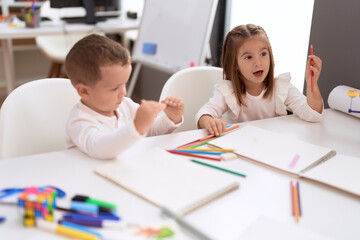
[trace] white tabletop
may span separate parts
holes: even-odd
[[[360,200],[341,192],[305,181],[300,181],[301,191],[302,216],[299,223],[295,223],[291,210],[289,187],[290,177],[245,161],[238,159],[221,163],[228,168],[246,174],[246,178],[239,177],[239,189],[208,204],[185,216],[184,219],[214,239],[235,239],[253,223],[258,217],[266,217],[321,236],[325,239],[358,239],[360,235]],[[117,203],[119,215],[125,219],[142,222],[149,222],[161,220],[159,209],[93,173],[94,169],[106,162],[87,157],[76,149],[2,160],[0,162],[0,189],[10,187],[25,187],[31,185],[53,185],[61,188],[67,192],[69,198],[76,194],[83,194]],[[294,116],[288,116],[257,121],[247,123],[334,149],[340,153],[360,157],[360,151],[358,147],[360,140],[358,132],[360,119],[334,110],[326,110],[321,123],[307,123]],[[0,205],[0,215],[6,216],[7,221],[0,225],[0,236],[6,236],[6,239],[63,239],[62,237],[49,234],[36,229],[27,229],[22,226],[19,214],[15,207]],[[122,154],[122,157],[131,156],[145,152],[157,146],[167,150],[207,135],[203,129],[179,133],[146,138]],[[264,236],[260,228],[259,237]]]

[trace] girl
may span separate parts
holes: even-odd
[[[216,86],[213,97],[200,109],[196,116],[196,121],[199,127],[207,129],[212,134],[219,135],[223,133],[226,127],[226,123],[220,119],[226,112],[229,123],[235,123],[256,120],[278,116],[287,115],[287,108],[303,120],[311,122],[315,122],[319,121],[323,111],[323,104],[321,94],[317,83],[320,75],[322,62],[319,57],[312,55],[309,56],[306,67],[305,76],[307,88],[306,97],[294,86],[290,82],[291,77],[289,73],[282,74],[274,79],[274,63],[272,50],[267,35],[262,27],[251,24],[237,26],[227,34],[222,51],[221,63],[223,70],[223,76],[224,80],[220,80]],[[313,73],[313,91],[311,91],[311,70]]]

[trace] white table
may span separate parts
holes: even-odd
[[[239,159],[231,161],[224,162],[225,166],[246,174],[246,178],[239,177],[240,188],[208,204],[185,216],[185,220],[214,239],[236,239],[258,216],[265,216],[330,239],[360,239],[360,200],[351,196],[335,190],[312,184],[306,181],[301,181],[301,200],[303,216],[297,224],[291,214],[289,186],[290,178],[284,175]],[[118,212],[125,219],[146,221],[150,222],[160,220],[160,210],[139,198],[93,173],[94,168],[103,164],[104,161],[89,158],[75,149],[3,160],[0,161],[0,188],[11,187],[23,187],[31,185],[55,185],[66,191],[69,198],[75,194],[84,194],[114,202],[118,205]],[[307,123],[294,116],[287,116],[251,122],[246,123],[328,147],[333,148],[339,153],[360,157],[359,143],[360,139],[359,133],[360,119],[334,110],[326,110],[322,121],[318,123]],[[156,147],[167,149],[173,148],[206,135],[204,129],[185,132],[155,137],[146,138],[125,152],[122,157],[131,156],[142,153]],[[4,236],[8,239],[63,239],[62,237],[49,234],[36,229],[25,229],[20,222],[20,217],[15,207],[0,206],[0,215],[7,216],[7,221],[0,226],[0,236]],[[259,239],[264,235],[259,229]]]
[[[14,39],[33,38],[37,36],[46,35],[56,35],[70,33],[94,33],[98,32],[105,33],[119,33],[139,28],[140,21],[138,20],[128,19],[125,17],[115,19],[110,19],[104,22],[99,22],[95,25],[79,24],[67,24],[63,22],[53,22],[49,21],[41,22],[40,28],[13,28],[9,27],[5,24],[0,24],[0,36],[4,66],[7,89],[8,95],[15,87],[15,78],[14,63],[11,45],[9,40]]]

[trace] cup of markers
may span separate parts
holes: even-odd
[[[21,11],[22,16],[25,23],[26,27],[31,28],[36,28],[40,27],[40,19],[41,21],[40,14],[40,8],[34,5],[30,7],[28,7],[22,8]]]

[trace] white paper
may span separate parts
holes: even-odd
[[[356,117],[360,118],[360,90],[348,86],[342,85],[335,87],[330,93],[328,99],[328,103],[329,107],[346,113]],[[346,93],[353,89],[353,96],[351,97]],[[356,112],[349,112],[349,110],[352,111],[358,111]]]

